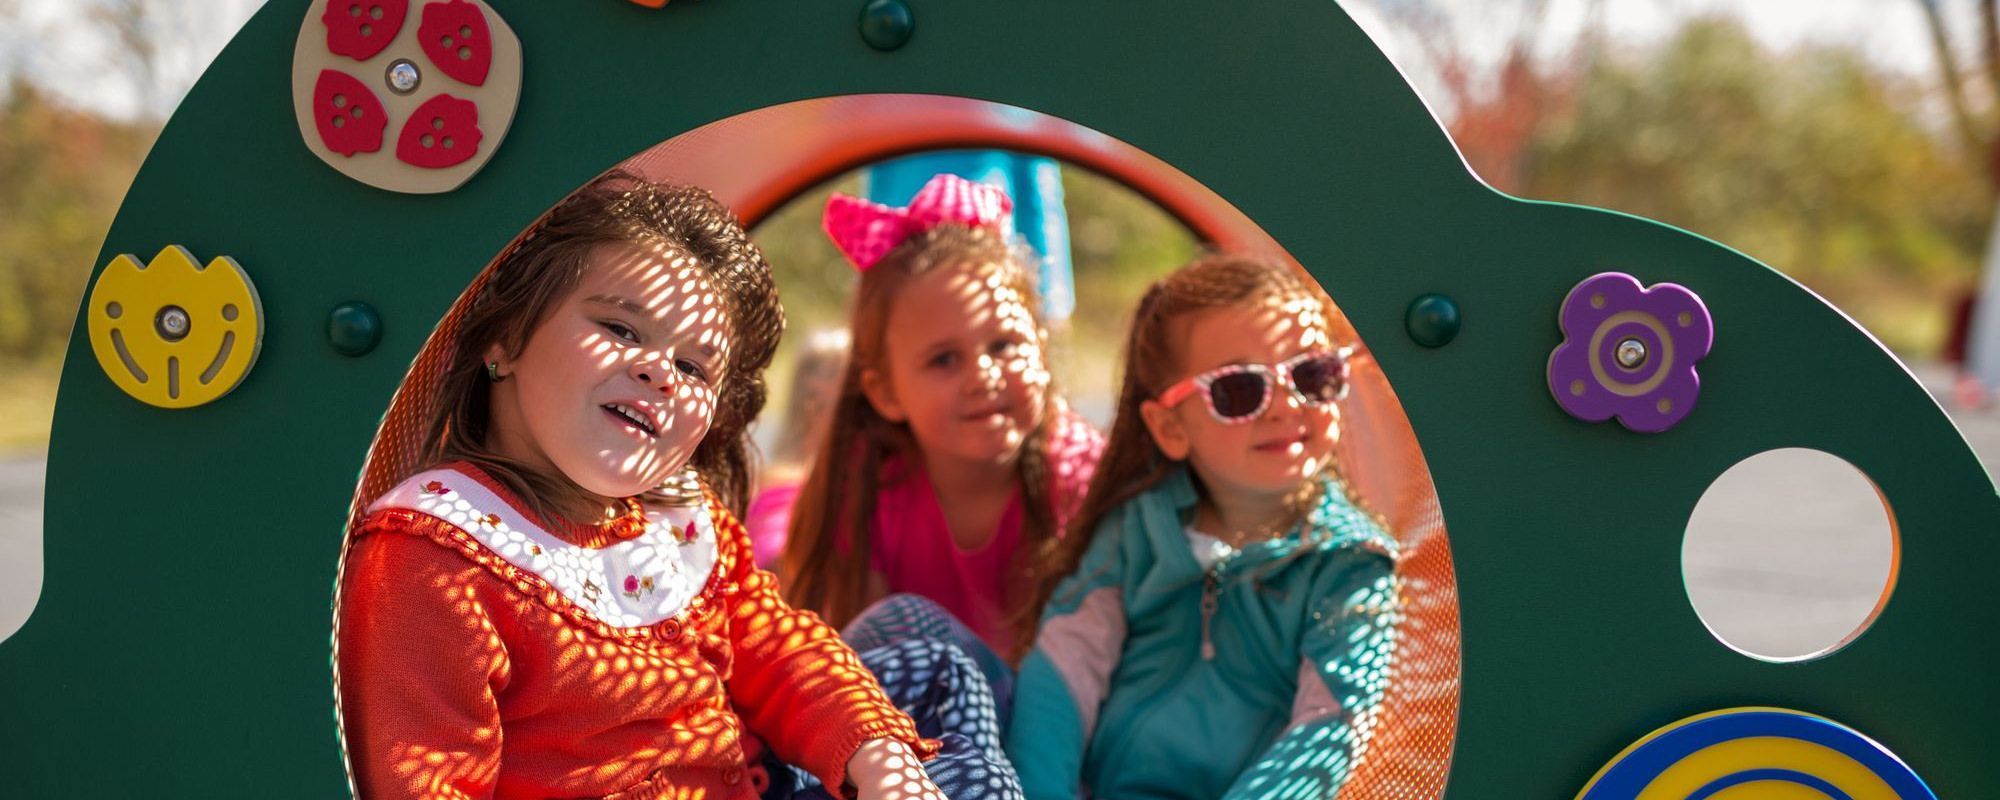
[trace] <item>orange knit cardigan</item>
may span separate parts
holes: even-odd
[[[366,516],[354,535],[343,576],[336,653],[341,722],[356,788],[361,798],[754,798],[744,753],[745,733],[754,733],[780,757],[838,788],[846,779],[846,763],[863,742],[877,738],[901,739],[927,759],[938,743],[919,738],[911,719],[894,707],[853,652],[815,614],[791,609],[781,600],[772,574],[756,568],[743,526],[712,498],[707,509],[716,539],[715,561],[703,587],[678,614],[651,624],[620,628],[604,622],[531,569],[519,567],[455,524],[411,508],[382,508]],[[476,482],[511,506],[512,514],[579,548],[606,548],[644,531],[553,525],[533,515],[510,491],[472,466],[454,463],[452,481]],[[425,487],[448,492],[443,480]]]

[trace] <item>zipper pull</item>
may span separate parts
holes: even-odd
[[[1213,661],[1216,654],[1211,635],[1211,621],[1218,604],[1219,574],[1212,568],[1204,577],[1201,605],[1201,656],[1204,661]]]

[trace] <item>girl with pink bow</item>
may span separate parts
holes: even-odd
[[[1086,488],[1104,439],[1071,411],[1053,388],[1044,353],[1047,343],[1028,264],[1008,245],[1010,199],[997,188],[942,174],[927,183],[905,209],[836,194],[825,209],[824,229],[861,274],[850,318],[852,348],[821,447],[794,509],[781,569],[791,602],[820,613],[836,626],[847,625],[872,604],[866,624],[848,628],[850,641],[921,635],[962,640],[1003,696],[1012,674],[997,654],[1014,654],[1014,611],[1022,607],[1032,555],[1059,535]]]

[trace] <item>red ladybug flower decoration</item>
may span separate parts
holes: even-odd
[[[511,123],[520,90],[522,46],[509,27],[483,0],[316,0],[314,13],[307,14],[293,57],[293,101],[304,143],[333,169],[362,182],[391,191],[418,193],[450,192],[484,166]],[[396,146],[384,147],[392,129]]]

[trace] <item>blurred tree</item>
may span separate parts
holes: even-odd
[[[2000,121],[1994,117],[2000,113],[2000,0],[1971,0],[1963,6],[1940,0],[1914,0],[1924,14],[1947,106],[1951,113],[1954,131],[1967,155],[1986,164],[1989,181],[2000,186]],[[1979,32],[1973,57],[1979,66],[1971,72],[1962,67],[1960,49],[1951,36],[1954,14],[1968,10],[1973,11],[1979,19]],[[1980,104],[1967,95],[1981,93]]]
[[[1586,0],[1580,30],[1550,31],[1547,0],[1353,0],[1390,23],[1391,46],[1409,43],[1418,55],[1403,65],[1414,71],[1468,163],[1489,185],[1510,193],[1619,209],[1675,224],[1728,243],[1792,275],[1856,316],[1895,349],[1912,356],[1931,356],[1943,339],[1950,296],[1972,281],[1994,208],[1986,154],[2000,152],[2000,96],[1970,98],[1970,89],[2000,86],[1994,0],[1961,0],[1967,7],[1947,14],[1944,0],[1916,0],[1930,16],[1942,55],[1955,57],[1943,32],[1947,15],[1979,12],[1982,71],[1947,66],[1952,129],[1939,128],[1928,108],[1931,86],[1882,71],[1852,46],[1816,46],[1782,54],[1767,53],[1733,18],[1694,18],[1657,46],[1608,48],[1601,0]]]
[[[138,95],[141,107],[147,109],[161,108],[167,95],[177,95],[173,87],[163,86],[160,80],[162,61],[169,49],[165,46],[177,32],[172,22],[190,18],[187,14],[174,14],[172,6],[148,0],[99,0],[85,11],[93,24],[109,35],[116,45],[113,51],[125,63],[122,70]]]
[[[1964,3],[1941,0],[1915,0],[1925,17],[1945,98],[1961,150],[1969,163],[1982,165],[1988,194],[2000,189],[2000,0],[1968,0]],[[1984,277],[1962,281],[1945,305],[1953,312],[1943,352],[1961,370],[1954,397],[1968,407],[1981,405],[1986,391],[2000,391],[2000,219],[1995,219],[1988,227]],[[1969,70],[1961,66],[1960,42],[1954,42],[1951,31],[1967,12],[1977,15],[1978,25],[1970,57],[1977,66]]]
[[[1658,49],[1626,59],[1601,59],[1586,73],[1574,111],[1545,120],[1532,143],[1537,170],[1523,178],[1523,193],[1629,211],[1688,228],[1730,244],[1783,270],[1850,311],[1888,344],[1907,353],[1931,354],[1943,332],[1942,297],[1971,276],[1992,210],[1991,190],[1959,153],[1924,124],[1919,83],[1884,74],[1851,47],[1813,47],[1782,55],[1767,53],[1733,18],[1696,19]]]
[[[35,86],[17,81],[0,104],[0,362],[48,362],[61,356],[97,251],[132,176],[157,131],[152,123],[117,124],[61,105]]]
[[[1362,0],[1398,28],[1401,36],[1414,44],[1421,55],[1421,67],[1433,73],[1440,96],[1429,97],[1446,120],[1446,128],[1470,167],[1487,183],[1503,191],[1516,192],[1533,169],[1536,150],[1529,145],[1546,119],[1563,114],[1575,101],[1575,87],[1598,56],[1602,39],[1602,0],[1584,0],[1582,35],[1561,42],[1547,28],[1549,0]],[[1498,56],[1485,51],[1487,45],[1498,45]]]
[[[46,446],[59,368],[98,249],[134,174],[157,134],[162,119],[208,57],[200,48],[162,46],[213,25],[208,4],[166,4],[127,0],[90,0],[63,7],[62,11],[114,44],[110,59],[95,70],[132,89],[140,113],[136,121],[116,120],[71,106],[54,87],[34,84],[31,77],[75,54],[58,53],[54,42],[65,40],[48,20],[32,21],[19,0],[0,0],[0,129],[0,451]]]

